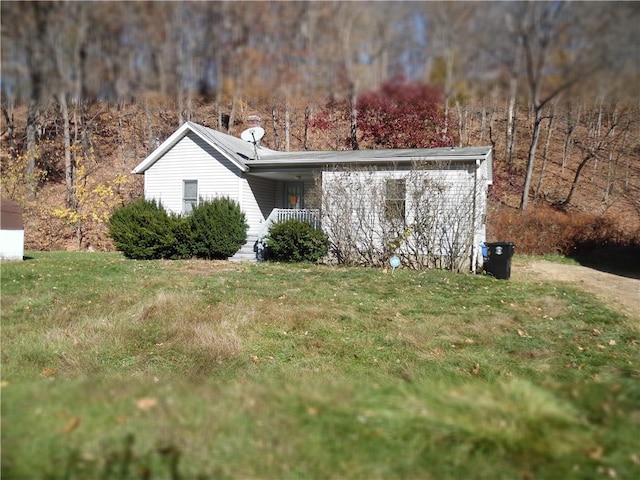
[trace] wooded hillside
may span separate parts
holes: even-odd
[[[637,3],[560,2],[460,3],[276,2],[116,3],[2,2],[2,195],[18,200],[26,210],[26,249],[110,249],[103,223],[115,207],[142,195],[142,178],[130,174],[131,169],[187,119],[239,137],[250,115],[260,115],[266,134],[262,144],[280,150],[320,150],[377,147],[364,137],[368,121],[358,116],[361,103],[392,79],[410,85],[424,85],[441,91],[439,136],[458,145],[493,145],[495,149],[495,182],[491,192],[490,239],[512,240],[536,251],[545,247],[523,239],[561,222],[579,230],[593,229],[595,238],[625,243],[640,238],[640,39],[637,27],[640,11]],[[325,128],[313,121],[324,114]],[[528,233],[517,225],[529,225]]]

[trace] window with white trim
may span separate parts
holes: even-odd
[[[184,215],[190,214],[192,210],[198,203],[198,180],[183,180],[183,207],[182,211]]]

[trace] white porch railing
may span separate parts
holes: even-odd
[[[258,235],[258,240],[260,240],[267,236],[269,229],[273,223],[283,222],[288,220],[295,219],[309,224],[315,228],[320,229],[321,225],[319,209],[274,209],[264,223]]]

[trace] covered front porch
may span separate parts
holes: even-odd
[[[280,168],[255,168],[255,163],[251,162],[252,170],[245,175],[249,187],[247,191],[252,198],[242,206],[247,213],[249,226],[249,235],[258,238],[264,238],[273,223],[296,219],[310,224],[316,228],[320,228],[320,218],[319,209],[321,203],[319,181],[321,171],[317,167],[313,168],[286,169]],[[250,206],[252,202],[258,209],[251,211]]]
[[[258,249],[263,246],[262,242],[268,235],[269,229],[274,223],[287,221],[293,219],[308,223],[317,229],[321,229],[321,220],[320,209],[282,208],[274,208],[263,223],[257,233],[249,233],[246,242],[243,246],[231,259],[233,261],[255,261],[258,257]]]
[[[258,233],[257,240],[261,240],[267,236],[269,229],[273,224],[290,220],[296,220],[307,223],[317,229],[321,229],[321,218],[319,209],[299,209],[275,208],[265,221],[262,228]]]

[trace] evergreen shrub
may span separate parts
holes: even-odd
[[[293,219],[282,222],[275,223],[270,227],[267,242],[269,250],[269,258],[277,261],[294,262],[305,262],[303,261],[315,262],[327,255],[329,247],[329,240],[326,234],[307,223]]]
[[[194,207],[189,218],[191,230],[192,253],[199,258],[212,259],[225,259],[235,254],[246,241],[248,225],[244,214],[237,203],[228,197],[222,197],[211,200],[201,200],[198,206]]]
[[[112,239],[116,248],[124,254],[127,258],[136,259],[187,258],[191,256],[190,245],[190,232],[186,218],[168,214],[161,204],[153,200],[140,199],[132,203],[115,210],[108,222],[109,235]]]

